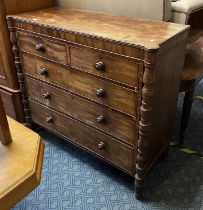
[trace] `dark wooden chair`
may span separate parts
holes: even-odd
[[[195,88],[198,83],[203,77],[203,36],[200,37],[200,38],[195,41],[193,41],[190,43],[188,43],[187,48],[185,62],[181,80],[180,92],[185,92],[185,95],[184,99],[182,112],[181,121],[180,135],[179,144],[183,144],[184,142],[184,138],[186,129],[188,125],[190,115],[193,101],[193,95]]]
[[[43,155],[44,147],[41,139],[39,135],[12,119],[6,116],[1,97],[0,94],[0,142],[3,142],[0,145],[0,210],[8,210],[36,187],[40,183]]]

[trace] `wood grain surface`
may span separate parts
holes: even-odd
[[[94,74],[103,77],[111,79],[126,84],[126,83],[132,86],[136,87],[138,86],[139,76],[139,71],[142,71],[142,62],[138,60],[127,59],[119,56],[112,55],[98,51],[89,49],[84,47],[79,47],[72,46],[70,47],[71,63],[71,67],[75,67]],[[101,66],[103,63],[103,69],[97,69],[95,65],[99,65],[100,62]]]
[[[129,143],[132,145],[136,144],[137,133],[136,126],[136,122],[133,118],[121,113],[90,102],[79,97],[64,91],[60,89],[28,77],[27,76],[26,81],[28,90],[29,98],[40,102],[44,104],[49,107],[53,107],[53,108],[78,119],[86,123],[104,131],[111,135],[122,139],[122,141]],[[101,123],[97,122],[97,118],[102,115],[105,119]],[[44,98],[44,94],[48,94],[48,98]],[[35,91],[38,89],[40,91]]]
[[[42,105],[40,105],[30,100],[31,114],[32,118],[35,122],[64,136],[71,139],[74,143],[79,145],[84,148],[93,152],[99,156],[126,170],[131,174],[133,170],[133,155],[134,153],[132,148],[128,147],[124,144],[123,144],[100,132],[90,128],[71,119],[53,110]],[[104,142],[104,147],[99,149],[99,144]],[[54,119],[50,122],[47,122],[47,118],[51,117]]]
[[[136,91],[126,88],[120,86],[109,82],[104,80],[98,79],[79,71],[74,70],[69,67],[65,68],[49,61],[37,57],[36,56],[34,60],[32,55],[23,54],[22,57],[23,61],[23,65],[25,73],[46,82],[51,83],[80,95],[97,102],[119,110],[128,114],[135,115],[136,111],[137,103],[137,98]],[[101,89],[105,91],[105,94],[99,98],[96,94],[97,90]],[[40,69],[45,67],[48,71],[48,75],[40,75]]]
[[[19,32],[17,34],[20,47],[20,48],[22,51],[26,51],[37,55],[40,56],[48,58],[61,63],[68,64],[68,61],[69,55],[66,54],[69,52],[66,48],[66,45],[51,41],[50,41],[46,39],[35,36],[31,36],[25,33]],[[38,46],[41,45],[41,48],[37,50],[37,46]]]
[[[43,24],[44,26],[48,26],[52,28],[60,28],[67,31],[78,34],[84,34],[98,37],[104,40],[106,39],[113,40],[131,45],[139,46],[143,48],[150,49],[157,49],[162,43],[171,38],[176,34],[187,29],[188,27],[184,25],[180,25],[172,23],[167,22],[155,21],[140,19],[135,19],[124,16],[114,15],[96,12],[84,11],[70,9],[66,8],[57,7],[53,8],[26,13],[10,16],[21,21],[27,22],[34,24]]]

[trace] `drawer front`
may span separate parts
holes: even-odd
[[[136,122],[130,117],[116,111],[112,111],[99,105],[92,103],[73,95],[59,89],[43,83],[34,79],[27,77],[26,80],[28,88],[29,97],[49,106],[55,109],[79,119],[86,123],[102,130],[111,134],[116,137],[120,138],[129,143],[133,145],[137,142],[137,132],[135,132],[136,126]]]
[[[24,54],[22,55],[24,70],[26,73],[44,81],[51,83],[64,88],[81,95],[85,97],[98,102],[102,104],[107,105],[116,109],[132,115],[136,115],[137,99],[137,93],[134,91],[115,84],[109,82],[104,80],[98,79],[94,77],[78,71],[63,67],[54,63],[37,57],[33,59],[30,55]],[[43,69],[46,69],[46,74],[41,73]]]
[[[71,139],[75,143],[91,151],[101,157],[128,171],[132,173],[133,171],[133,156],[134,150],[127,146],[102,133],[90,128],[83,125],[67,117],[44,106],[38,104],[30,100],[31,116],[33,121],[42,125],[58,133]]]
[[[65,44],[61,44],[56,42],[50,41],[44,38],[42,38],[35,36],[27,34],[28,33],[17,32],[18,39],[19,43],[20,50],[32,53],[37,55],[40,56],[48,58],[57,62],[59,62],[64,64],[68,64],[68,59],[69,55],[68,54],[67,55],[68,51]]]
[[[94,74],[126,84],[137,87],[138,86],[139,76],[139,71],[142,71],[142,68],[141,63],[136,62],[131,59],[122,58],[121,56],[112,55],[103,53],[98,51],[89,49],[84,47],[80,47],[70,46],[71,64],[71,66]]]

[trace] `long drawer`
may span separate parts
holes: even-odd
[[[62,66],[38,57],[33,57],[33,55],[25,54],[27,53],[22,53],[23,67],[26,74],[33,76],[39,79],[56,85],[78,94],[82,96],[90,99],[118,110],[132,115],[136,115],[137,105],[137,91],[133,90],[114,84],[105,80],[102,80],[86,74],[82,72],[69,68],[65,68]]]
[[[111,55],[107,53],[104,53],[97,50],[86,48],[88,47],[76,46],[70,46],[71,67],[72,66],[94,74],[99,76],[114,80],[126,84],[137,87],[138,85],[139,78],[139,74],[142,70],[143,66],[142,68],[141,62],[137,60],[130,59],[124,58],[120,56],[115,55]]]
[[[64,44],[62,44],[57,42],[51,41],[47,39],[36,36],[21,32],[18,31],[17,33],[20,50],[32,53],[37,55],[40,56],[51,59],[58,62],[65,64],[68,64],[69,56],[67,48],[68,47]]]
[[[68,138],[76,144],[91,151],[97,155],[101,157],[126,170],[131,173],[133,172],[133,164],[134,150],[126,145],[122,143],[115,140],[107,135],[103,134],[100,132],[86,126],[51,109],[30,100],[31,116],[33,121],[43,126],[47,127],[47,128]]]
[[[29,98],[33,99],[42,103],[48,106],[79,119],[84,122],[88,124],[96,127],[102,130],[111,134],[116,137],[124,140],[133,145],[138,142],[137,141],[136,121],[130,117],[116,111],[111,110],[96,104],[80,98],[69,93],[31,78],[27,76],[26,80],[28,88]]]

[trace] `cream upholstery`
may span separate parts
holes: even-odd
[[[189,13],[193,11],[202,7],[203,7],[203,0],[179,0],[181,1],[173,2],[172,5],[172,10],[177,12],[184,13]]]
[[[118,14],[134,17],[150,19],[167,21],[171,19],[171,0],[157,0],[153,1],[147,0],[103,0],[105,1],[99,0],[55,0],[55,4],[58,6],[66,6],[72,8],[88,10]]]
[[[189,16],[196,11],[200,9],[203,9],[203,0],[178,0],[180,1],[172,2],[172,22],[184,24],[188,24]]]

